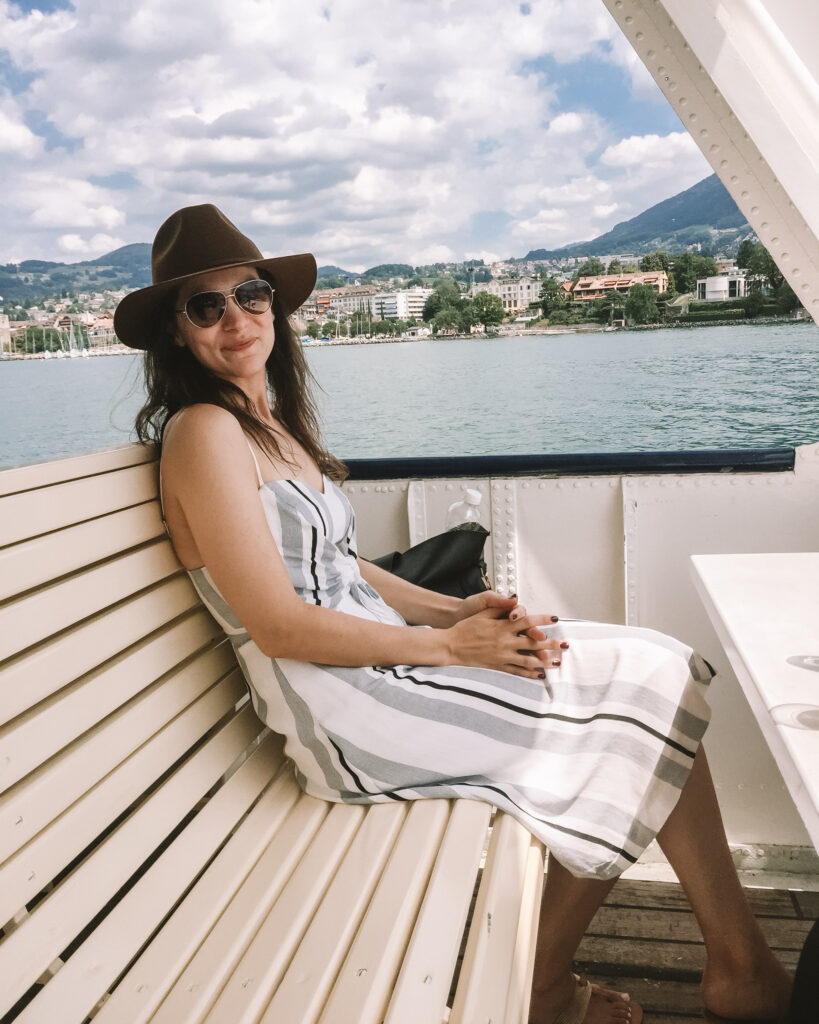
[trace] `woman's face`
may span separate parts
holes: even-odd
[[[175,340],[177,344],[189,348],[194,357],[218,376],[239,386],[265,372],[265,365],[274,345],[274,314],[272,309],[260,314],[245,312],[232,297],[227,299],[227,306],[221,319],[211,327],[198,327],[192,324],[184,312],[175,312]],[[207,291],[218,291],[228,295],[239,285],[251,279],[260,279],[257,270],[246,267],[234,267],[197,276],[184,284],[178,293],[175,310],[183,310],[188,299],[196,294]]]

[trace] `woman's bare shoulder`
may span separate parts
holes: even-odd
[[[163,440],[162,453],[162,467],[174,475],[190,471],[197,472],[206,464],[218,463],[224,465],[226,461],[235,460],[238,452],[247,452],[247,444],[239,422],[230,412],[217,406],[201,403],[186,408],[169,424]]]

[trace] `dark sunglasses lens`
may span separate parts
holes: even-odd
[[[254,314],[262,314],[271,308],[273,295],[273,291],[270,285],[265,280],[250,280],[240,285],[235,289],[234,294],[237,304],[245,311]]]
[[[207,327],[215,325],[222,317],[226,308],[227,301],[225,295],[217,291],[198,293],[191,297],[186,304],[186,313],[193,324],[199,327]]]

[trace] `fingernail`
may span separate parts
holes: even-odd
[[[516,599],[518,595],[516,594],[518,593],[514,593],[508,596],[510,596],[510,599]]]
[[[559,666],[561,665],[561,661],[559,660],[553,660],[552,663],[553,666]]]
[[[554,615],[552,616],[551,617],[551,621],[554,623],[558,622],[559,620],[558,616]]]
[[[560,648],[564,650],[570,649],[569,648],[569,643],[565,641],[564,641],[560,643]]]
[[[538,678],[542,679],[546,679],[546,675],[545,671],[542,671],[538,673]]]

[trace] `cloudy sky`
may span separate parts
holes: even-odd
[[[590,238],[709,175],[710,169],[599,0],[211,0],[0,0],[0,263],[36,258],[72,262],[95,257],[126,243],[151,241],[158,225],[174,208],[214,201],[268,254],[312,250],[321,263],[358,271],[378,263],[503,258]]]

